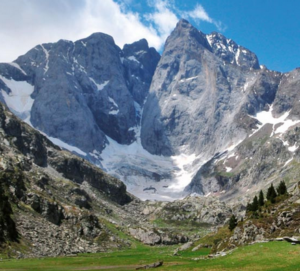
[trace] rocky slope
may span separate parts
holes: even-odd
[[[142,242],[151,245],[160,244],[167,245],[184,243],[195,238],[195,234],[204,222],[206,231],[213,226],[222,225],[232,213],[231,209],[216,199],[209,199],[212,209],[209,213],[205,206],[207,201],[200,198],[191,198],[167,204],[160,202],[142,202],[127,192],[124,184],[117,179],[108,175],[97,167],[67,151],[63,151],[44,136],[12,114],[5,106],[0,103],[0,224],[0,254],[9,257],[41,257],[48,256],[69,255],[86,252],[98,252],[131,246],[134,241],[133,237]],[[189,210],[184,209],[184,213],[190,212],[190,216],[184,219],[197,224],[192,227],[188,226],[180,229],[174,224],[172,227],[158,226],[155,221],[167,221],[172,220],[176,223],[173,217],[181,206],[186,206]]]
[[[296,80],[300,70],[296,69],[290,73],[284,75],[281,81],[273,103],[266,110],[259,113],[252,117],[254,121],[259,121],[259,125],[255,126],[251,134],[234,149],[215,157],[202,166],[193,179],[191,183],[186,189],[189,191],[196,191],[200,193],[219,192],[223,191],[221,198],[228,200],[244,200],[249,196],[257,192],[261,189],[265,189],[271,182],[278,183],[283,179],[291,186],[298,182],[295,172],[299,171],[299,152],[298,148],[299,128],[299,116],[297,112],[296,97],[291,105],[290,95],[292,98],[300,87]]]
[[[203,242],[209,242],[212,246],[214,252],[219,251],[224,251],[233,249],[237,247],[257,242],[280,241],[287,241],[293,243],[294,245],[300,243],[299,221],[300,216],[299,183],[298,183],[289,188],[289,195],[280,196],[275,203],[272,203],[265,201],[265,205],[256,212],[249,212],[244,215],[239,217],[237,226],[231,231],[228,230],[228,225],[219,229],[213,233],[204,238]],[[221,233],[222,238],[219,237]]]
[[[48,256],[100,251],[109,247],[126,245],[125,241],[117,239],[110,240],[113,236],[106,226],[100,222],[99,215],[109,212],[109,206],[120,209],[120,205],[128,203],[133,200],[133,196],[127,193],[125,185],[118,180],[105,174],[102,170],[65,151],[54,145],[45,137],[26,124],[21,122],[0,103],[0,190],[1,194],[0,211],[0,238],[2,248],[6,246],[7,241],[19,243],[18,250],[10,250],[11,255],[19,256],[23,254],[34,256]]]

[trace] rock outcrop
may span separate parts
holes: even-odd
[[[17,249],[19,241],[23,244],[19,251],[11,252],[17,257],[28,257],[68,255],[83,252],[93,252],[102,251],[111,247],[127,246],[126,240],[121,240],[110,231],[99,219],[100,215],[104,216],[111,213],[105,210],[113,208],[117,210],[123,205],[133,200],[133,196],[127,193],[125,185],[118,180],[106,174],[100,169],[70,153],[62,151],[45,137],[25,123],[22,122],[10,112],[0,102],[0,222],[0,242],[5,246],[6,242],[15,242]]]
[[[185,20],[181,20],[166,41],[165,49],[154,75],[148,98],[143,112],[142,131],[142,144],[150,153],[166,155],[173,155],[183,153],[201,155],[204,159],[208,159],[246,137],[251,130],[251,125],[244,124],[254,122],[247,114],[254,114],[262,110],[266,104],[273,102],[282,74],[260,69],[257,58],[253,53],[221,35],[214,33],[210,35],[206,35],[196,29]]]
[[[106,135],[121,144],[128,144],[134,141],[136,136],[133,128],[139,125],[140,117],[140,109],[148,93],[153,74],[160,57],[154,48],[149,48],[146,40],[142,40],[131,45],[125,45],[124,50],[115,45],[113,38],[108,35],[100,33],[96,33],[87,38],[74,42],[62,40],[56,43],[42,44],[37,46],[24,55],[19,57],[13,64],[1,64],[0,68],[2,92],[2,98],[13,110],[14,106],[10,104],[11,95],[16,91],[23,92],[30,88],[32,93],[27,93],[26,105],[14,111],[19,117],[29,122],[36,128],[53,138],[58,138],[64,142],[77,147],[85,153],[101,152],[108,143]],[[11,89],[17,86],[17,89]]]

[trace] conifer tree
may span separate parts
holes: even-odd
[[[268,199],[271,203],[275,203],[275,199],[277,196],[277,194],[274,188],[273,184],[272,183],[267,192],[267,201]]]
[[[283,195],[287,194],[287,189],[286,185],[284,181],[281,181],[278,187],[277,186],[277,191],[278,195]]]
[[[255,196],[252,203],[252,211],[254,212],[258,210],[259,206],[259,205],[258,201],[257,196]]]
[[[248,212],[252,211],[252,204],[250,203],[248,203],[246,207],[246,212]]]
[[[262,190],[260,190],[258,204],[260,205],[258,206],[263,206],[264,204],[264,195]]]
[[[237,225],[237,220],[235,216],[236,215],[232,215],[229,222],[229,227],[228,227],[231,232]]]
[[[0,243],[4,241],[6,237],[9,240],[17,240],[18,236],[15,223],[11,218],[12,210],[8,197],[6,195],[0,183]]]

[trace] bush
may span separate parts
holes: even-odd
[[[287,189],[286,185],[284,181],[281,181],[278,187],[277,186],[277,191],[278,195],[286,195],[287,193]]]
[[[231,232],[237,225],[237,220],[235,216],[236,215],[232,215],[229,222],[229,227],[228,227]]]
[[[16,228],[15,222],[12,220],[11,216],[13,213],[9,200],[9,199],[5,194],[5,192],[1,184],[0,186],[0,242],[3,242],[7,240],[16,241],[18,238],[18,234]]]

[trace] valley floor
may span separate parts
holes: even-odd
[[[39,259],[27,259],[15,260],[3,259],[0,263],[0,270],[8,270],[15,271],[19,270],[30,271],[37,271],[41,270],[46,271],[51,270],[55,271],[74,270],[134,270],[139,267],[159,261],[163,261],[163,266],[156,269],[159,270],[178,270],[182,271],[189,270],[283,270],[300,270],[300,246],[291,244],[286,242],[274,242],[265,243],[257,243],[253,245],[242,247],[225,256],[212,259],[208,259],[209,249],[204,249],[195,252],[189,251],[180,252],[178,256],[173,256],[174,246],[152,247],[136,244],[134,248],[126,250],[94,254],[85,254],[74,257],[43,258]]]

